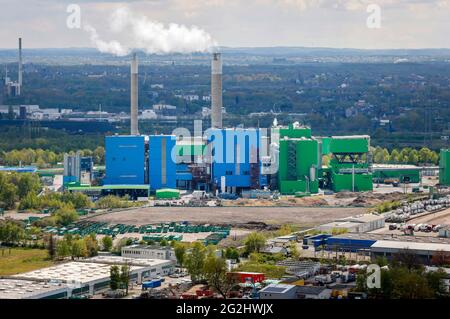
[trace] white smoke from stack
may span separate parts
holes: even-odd
[[[84,26],[84,30],[90,33],[90,39],[91,41],[100,52],[113,54],[117,56],[124,56],[128,55],[130,50],[129,49],[122,46],[119,42],[114,40],[112,41],[106,42],[108,41],[101,40],[96,30],[96,29],[89,25]]]
[[[195,26],[189,27],[172,23],[167,26],[159,22],[151,20],[145,16],[137,14],[125,7],[116,10],[112,15],[110,19],[110,30],[114,33],[126,35],[126,39],[122,42],[115,40],[108,42],[100,39],[96,30],[90,26],[84,27],[91,35],[91,42],[102,52],[122,56],[129,54],[134,49],[140,49],[149,54],[185,53],[202,52],[210,52],[218,45],[207,32]]]

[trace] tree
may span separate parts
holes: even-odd
[[[115,265],[114,265],[110,267],[110,287],[112,290],[116,290],[120,287],[121,277],[119,267]]]
[[[90,234],[90,235],[85,237],[84,240],[84,244],[86,248],[86,253],[88,257],[92,257],[97,255],[98,253],[99,248],[98,246],[98,242],[95,234]]]
[[[265,238],[262,234],[254,232],[248,235],[244,242],[246,252],[249,254],[253,252],[260,252],[260,250],[264,247],[266,243],[266,239]]]
[[[111,237],[109,236],[104,236],[102,239],[102,247],[103,251],[111,251],[111,250],[113,246],[113,241]]]
[[[289,244],[289,248],[290,254],[293,259],[298,260],[300,257],[300,253],[298,249],[297,243],[293,241],[292,240]]]
[[[131,270],[130,266],[126,264],[127,265],[122,265],[121,269],[120,278],[121,287],[125,287],[126,291],[126,295],[128,295],[129,285],[130,278],[131,274]]]
[[[209,285],[213,288],[221,295],[226,299],[228,293],[233,287],[235,283],[231,276],[227,276],[227,271],[226,262],[223,258],[219,258],[213,255],[211,255],[206,258],[204,266],[204,274],[207,281]]]
[[[168,245],[168,241],[166,239],[162,239],[160,242],[160,246],[164,247]]]
[[[190,275],[193,282],[198,282],[202,280],[204,276],[203,271],[206,255],[206,249],[203,244],[199,242],[195,242],[192,248],[190,254],[186,255],[185,265]]]
[[[17,182],[17,188],[19,199],[21,199],[30,194],[37,194],[41,188],[41,184],[38,176],[36,175],[30,174],[26,173],[28,174],[21,174]]]
[[[227,259],[231,259],[234,260],[239,261],[239,257],[240,257],[239,251],[235,248],[231,247],[228,247],[225,251],[225,256]]]
[[[420,266],[420,264],[417,258],[417,255],[408,249],[404,249],[393,255],[393,262],[394,266],[401,266],[405,267],[409,270],[411,271],[411,270]]]
[[[87,255],[87,251],[85,243],[86,242],[82,239],[75,239],[77,240],[73,240],[71,244],[71,256],[73,261],[76,258],[86,257]]]
[[[46,245],[49,257],[53,260],[56,257],[57,253],[56,244],[56,240],[53,235],[54,234],[49,234],[46,239]]]
[[[179,243],[176,243],[174,249],[175,256],[180,267],[182,268],[185,260],[186,254],[186,248],[183,244]]]
[[[65,239],[58,241],[56,247],[56,253],[58,258],[62,258],[63,259],[66,257],[70,256],[71,252],[71,248],[67,240]]]
[[[129,240],[128,238],[121,238],[116,244],[113,249],[113,253],[118,254],[120,254],[122,249],[122,247],[128,246]]]
[[[16,197],[17,191],[17,187],[14,185],[10,183],[7,182],[2,185],[1,183],[0,186],[0,202],[2,202],[3,208],[8,209],[12,209],[15,207],[17,196]]]
[[[77,220],[78,220],[79,216],[71,204],[64,204],[62,207],[57,210],[56,211],[54,215],[56,223],[62,226],[66,226],[72,223]]]
[[[16,245],[22,240],[25,238],[25,232],[23,226],[18,222],[11,220],[7,220],[5,221],[0,221],[0,242],[15,246]]]

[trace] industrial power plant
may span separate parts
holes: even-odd
[[[373,190],[371,163],[369,155],[370,136],[346,136],[316,137],[312,135],[311,128],[295,123],[285,126],[278,125],[276,118],[271,128],[224,128],[222,122],[222,57],[220,53],[213,53],[211,64],[211,127],[199,136],[153,135],[140,134],[138,126],[138,62],[136,54],[132,54],[131,69],[131,126],[130,135],[105,136],[106,170],[101,189],[120,195],[129,195],[133,198],[148,196],[162,190],[181,190],[210,192],[216,195],[230,198],[241,195],[243,191],[278,191],[284,195],[293,195],[301,197],[319,193],[319,189],[329,189],[335,192],[346,191],[358,192]],[[78,180],[66,176],[65,181]],[[83,189],[72,185],[71,190]],[[327,162],[323,163],[323,158],[328,158]]]

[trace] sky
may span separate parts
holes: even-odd
[[[139,45],[146,47],[148,52],[188,51],[197,46],[201,50],[210,44],[233,47],[257,47],[290,46],[377,49],[402,48],[450,48],[450,0],[140,0],[128,1],[106,0],[0,0],[0,48],[16,48],[18,36],[23,38],[25,48],[97,47],[109,51],[125,53],[128,48]],[[81,10],[80,28],[67,28],[68,14],[67,7],[71,4],[77,4]],[[380,28],[368,28],[367,21],[370,14],[367,10],[369,4],[379,5],[381,19]],[[116,18],[118,13],[126,12],[126,20]]]

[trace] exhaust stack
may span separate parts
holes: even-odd
[[[138,126],[138,65],[137,56],[134,52],[133,57],[131,64],[131,120],[131,135],[139,135]]]
[[[22,38],[19,38],[19,60],[18,77],[18,83],[21,88],[22,85],[22,76],[23,72],[22,55]]]
[[[211,127],[216,128],[222,128],[222,107],[223,103],[222,98],[222,62],[220,53],[213,53],[211,68]]]

